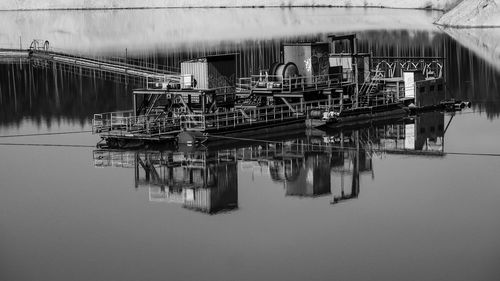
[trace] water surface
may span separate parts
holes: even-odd
[[[131,46],[130,60],[176,66],[182,59],[212,53],[239,52],[239,76],[254,73],[279,57],[279,43],[285,41],[323,40],[326,34],[358,31],[361,48],[376,55],[421,55],[446,57],[447,97],[472,100],[475,106],[460,113],[431,113],[412,120],[399,120],[378,126],[328,133],[296,131],[281,135],[255,136],[266,141],[219,141],[196,149],[164,146],[146,151],[99,151],[94,147],[99,138],[88,133],[92,113],[124,109],[131,107],[130,91],[137,85],[111,77],[103,77],[98,74],[82,76],[74,72],[21,63],[0,63],[0,135],[80,131],[76,134],[0,138],[0,280],[11,280],[321,280],[497,280],[500,273],[499,213],[500,191],[498,187],[500,161],[499,154],[500,74],[493,63],[431,25],[433,16],[424,12],[404,11],[391,12],[360,9],[259,9],[237,11],[224,26],[211,32],[212,21],[204,20],[206,37],[170,34],[177,42],[166,49],[167,39],[142,40],[138,31],[122,40],[104,39],[116,30],[123,15],[144,14],[146,38],[166,27],[157,25],[155,20],[162,11],[84,12],[73,18],[72,12],[11,13],[7,16],[34,25],[41,19],[55,15],[57,19],[45,33],[35,28],[29,36],[46,38],[52,36],[59,46],[84,51],[91,46],[94,54],[114,56],[123,55],[116,46]],[[90,27],[79,32],[65,24],[70,19],[81,25],[79,17],[102,20],[111,13],[114,23],[98,32]],[[367,23],[356,26],[335,20],[335,16],[364,14]],[[261,13],[279,29],[257,28],[247,22]],[[199,10],[180,10],[179,14],[169,11],[179,26],[194,24],[180,16],[208,12]],[[226,34],[220,30],[242,22],[254,32]],[[178,163],[171,169],[154,162],[163,157],[174,160]],[[203,168],[188,167],[188,157],[196,157]],[[402,19],[380,27],[374,20]],[[13,32],[2,37],[12,44],[18,40]],[[403,19],[411,14],[422,25]],[[228,15],[230,8],[212,13]],[[245,12],[255,16],[242,19]],[[208,200],[193,202],[202,196]],[[331,25],[317,24],[333,21]],[[27,31],[20,24],[15,27]]]

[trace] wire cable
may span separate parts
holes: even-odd
[[[84,131],[73,131],[61,132],[43,133],[22,134],[12,135],[0,135],[0,138],[20,137],[35,136],[44,136],[57,135],[74,134],[87,133],[92,132],[91,130],[88,130]]]
[[[487,153],[465,152],[456,152],[450,151],[452,152],[442,151],[442,155],[447,155],[470,156],[483,156],[496,157],[500,157],[500,153]],[[213,135],[207,135],[207,137],[219,138],[236,140],[249,141],[267,143],[271,143],[275,144],[287,142],[285,141],[274,141],[258,139],[246,138],[233,137]],[[356,150],[356,147],[348,147],[336,145],[332,145],[327,148],[333,148],[345,150]],[[367,151],[376,152],[387,152],[390,150],[386,150],[377,148],[373,148],[371,149],[367,149]],[[314,148],[315,147],[321,147],[323,146],[312,144],[306,144],[306,146]],[[394,151],[404,153],[404,149],[400,151]],[[422,151],[422,155],[425,155],[425,151]],[[414,151],[417,152],[419,151]]]
[[[82,148],[94,148],[96,147],[91,145],[73,144],[51,144],[31,143],[0,143],[0,146],[32,146],[37,147],[35,146],[42,147],[63,147]]]
[[[57,144],[35,143],[0,143],[0,146],[18,146],[51,147],[62,147],[85,148],[96,148],[92,145],[74,144]],[[268,143],[273,144],[277,144],[287,142],[285,141],[276,141],[250,138],[234,137],[214,135],[207,135],[207,137],[212,138],[216,138],[255,142]],[[500,153],[486,153],[466,152],[442,151],[443,155],[473,156],[481,156],[496,157],[500,157]],[[40,135],[53,135],[62,134],[83,133],[89,131],[81,131],[77,132],[62,132],[58,133],[36,134],[15,135],[5,136],[0,136],[1,137],[33,136]],[[347,146],[332,145],[327,147],[345,150],[356,150],[356,148]],[[376,148],[372,148],[367,151],[376,152],[387,152],[387,150]],[[307,144],[305,145],[312,148],[317,147],[322,147],[324,146],[312,144]],[[424,155],[426,151],[422,151]],[[402,153],[405,151],[401,151]]]

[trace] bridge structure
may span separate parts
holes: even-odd
[[[0,61],[8,62],[19,61],[28,61],[32,62],[34,66],[59,68],[63,70],[84,76],[92,75],[92,77],[100,76],[117,78],[123,81],[132,81],[147,88],[159,88],[176,87],[180,81],[180,73],[173,69],[163,66],[157,66],[141,65],[129,62],[127,59],[96,57],[81,55],[74,55],[63,51],[57,50],[51,47],[49,41],[43,40],[33,40],[28,49],[0,49]]]

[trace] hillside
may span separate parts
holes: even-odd
[[[292,37],[331,33],[357,32],[367,30],[403,30],[407,29],[431,31],[439,31],[433,23],[442,13],[437,11],[384,9],[312,8],[292,9],[158,9],[150,10],[136,9],[85,11],[69,10],[47,11],[2,12],[0,18],[0,48],[18,47],[21,40],[22,46],[27,47],[33,38],[49,40],[52,47],[80,52],[105,53],[123,52],[126,47],[130,53],[139,50],[187,48],[201,45],[208,46],[225,42],[241,42],[247,40],[255,40]]]
[[[454,27],[500,27],[500,0],[464,0],[453,9],[442,16],[436,23],[440,25]]]
[[[168,8],[191,7],[278,7],[303,6],[301,7],[322,6],[357,7],[379,7],[402,8],[421,8],[446,9],[455,5],[460,0],[400,0],[396,1],[390,0],[2,0],[0,3],[0,10],[28,10],[51,9],[106,9],[139,8]]]

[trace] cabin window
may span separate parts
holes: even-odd
[[[420,87],[420,91],[419,89],[420,93],[426,92],[425,91],[425,86]]]

